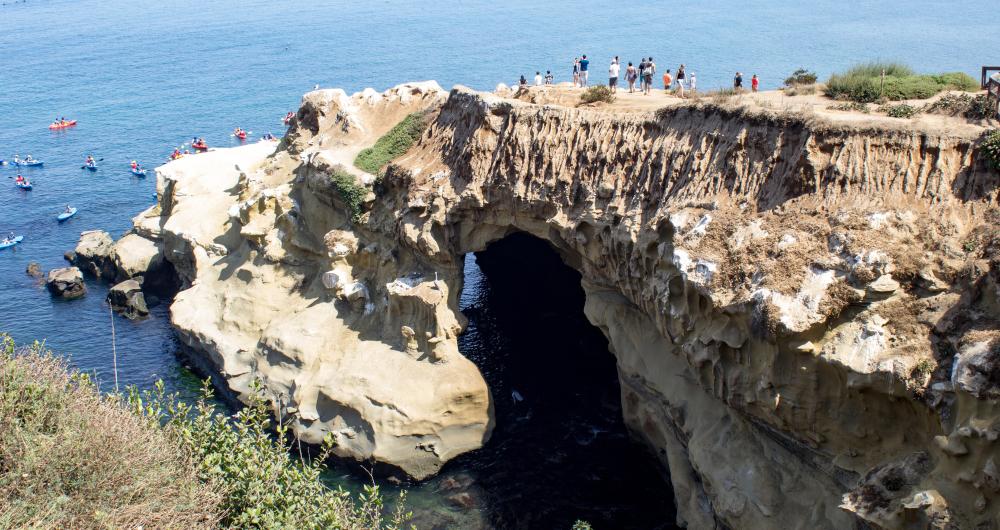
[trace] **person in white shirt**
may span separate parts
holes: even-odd
[[[689,89],[692,93],[696,91],[696,76],[695,72],[691,72],[689,75],[688,86],[689,84]]]
[[[609,67],[609,83],[608,85],[612,93],[617,92],[617,84],[620,71],[620,66],[617,60],[613,59]]]
[[[535,86],[541,86],[542,84],[542,77],[539,71],[536,71],[536,73],[534,77],[534,82]]]

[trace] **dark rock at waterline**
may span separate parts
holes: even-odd
[[[46,286],[52,295],[58,297],[68,300],[80,298],[86,294],[86,289],[80,269],[76,267],[69,267],[56,269],[49,271],[46,282]]]
[[[472,495],[467,492],[463,492],[446,496],[446,502],[453,507],[461,509],[472,509],[476,504],[475,500]]]
[[[160,304],[160,300],[157,296],[150,294],[146,294],[148,295],[144,295],[147,307],[151,308],[155,307]]]
[[[113,309],[129,319],[138,319],[148,316],[149,310],[142,292],[140,283],[132,279],[121,282],[110,289],[107,299]]]
[[[68,251],[63,254],[64,260],[65,260],[71,263],[75,261],[77,258],[76,252],[74,251]]]
[[[32,261],[27,265],[26,270],[26,274],[32,277],[37,279],[42,277],[43,275],[40,264],[36,262]]]

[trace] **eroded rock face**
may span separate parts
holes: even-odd
[[[69,267],[50,270],[46,278],[46,287],[52,295],[63,299],[70,300],[83,297],[87,292],[82,273],[77,267]]]
[[[94,230],[82,232],[78,243],[73,253],[67,255],[73,265],[98,278],[110,281],[115,278],[116,273],[112,257],[115,243],[111,236],[105,231]]]
[[[447,459],[485,443],[492,428],[490,394],[478,371],[456,348],[464,320],[457,310],[464,256],[518,230],[548,240],[583,277],[587,318],[604,332],[618,361],[625,423],[669,466],[680,519],[692,528],[852,528],[859,520],[890,529],[918,522],[971,528],[997,517],[997,410],[998,279],[997,176],[977,158],[974,135],[899,130],[869,131],[794,117],[693,104],[654,114],[625,114],[530,104],[457,88],[448,98],[431,84],[402,85],[383,94],[318,91],[307,95],[283,146],[261,144],[189,157],[158,169],[160,204],[136,219],[136,231],[154,239],[185,284],[170,310],[181,340],[222,375],[231,391],[245,395],[253,378],[261,379],[276,409],[307,442],[335,436],[341,456],[388,462],[419,478],[434,473]],[[417,146],[388,169],[355,223],[328,175],[404,117],[415,110],[431,112],[434,121]]]
[[[129,279],[117,284],[110,289],[107,298],[111,308],[132,320],[143,318],[149,315],[149,311],[143,294],[141,285],[136,279]]]

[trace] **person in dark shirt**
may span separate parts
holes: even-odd
[[[733,85],[735,90],[738,92],[742,91],[742,84],[743,80],[741,72],[737,72],[734,78],[734,83]]]
[[[581,86],[586,87],[588,83],[589,69],[589,61],[586,55],[582,55],[580,62],[580,76]]]

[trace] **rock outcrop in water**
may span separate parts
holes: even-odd
[[[306,442],[334,436],[340,455],[392,464],[421,479],[454,456],[483,445],[492,430],[490,393],[477,369],[456,348],[464,319],[457,310],[463,256],[519,230],[547,240],[583,277],[587,318],[604,332],[618,361],[625,421],[670,470],[680,518],[691,528],[850,528],[862,521],[878,528],[990,526],[1000,513],[999,437],[1000,433],[1000,247],[997,175],[976,155],[977,130],[940,131],[828,123],[819,118],[705,105],[680,106],[655,113],[628,113],[527,103],[457,88],[447,95],[430,82],[349,96],[335,89],[308,93],[282,145],[264,143],[185,158],[158,169],[159,204],[136,219],[135,233],[153,242],[184,284],[171,308],[172,322],[197,363],[221,376],[220,383],[239,396],[259,377],[276,409]],[[350,166],[355,155],[411,112],[430,112],[433,122],[415,146],[376,180]],[[351,212],[331,173],[350,170],[369,191],[359,212]]]

